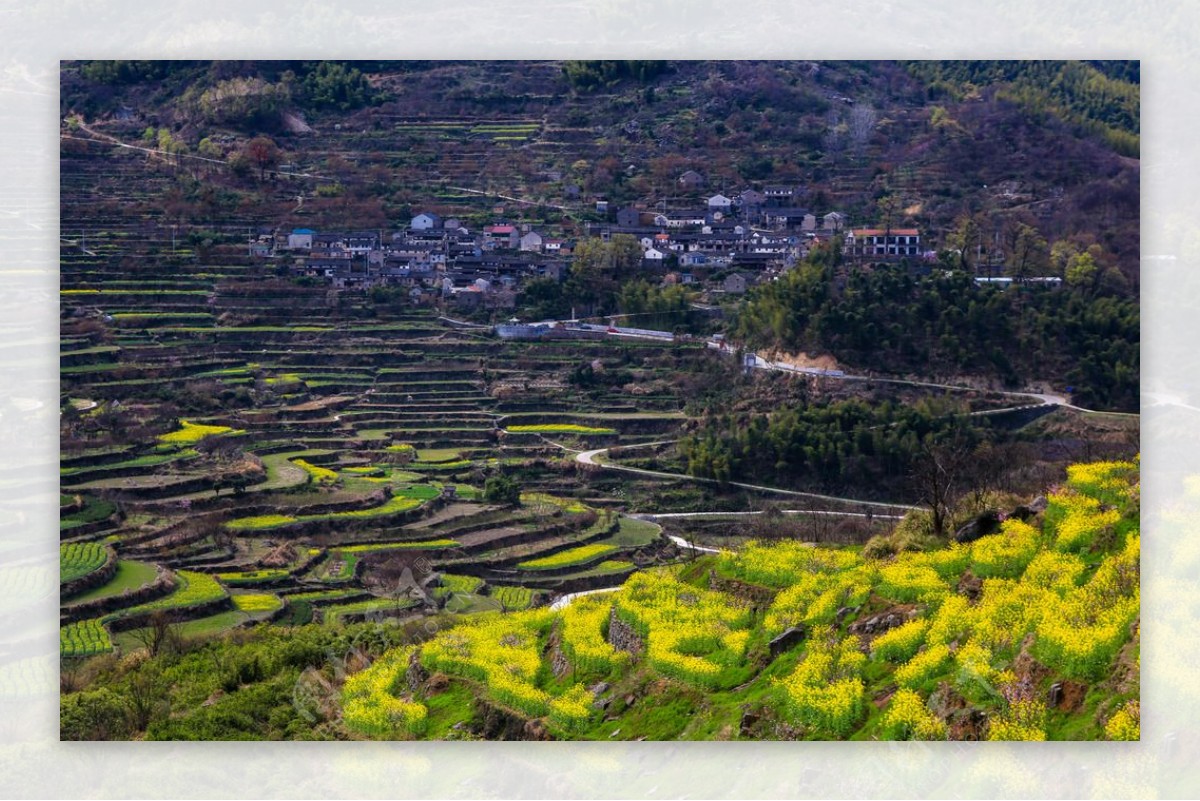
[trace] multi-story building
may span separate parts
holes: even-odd
[[[907,257],[919,257],[922,253],[919,230],[915,228],[898,228],[894,229],[859,229],[851,230],[845,239],[845,252],[854,257],[885,260]]]

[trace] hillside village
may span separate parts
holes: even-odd
[[[917,228],[850,228],[846,215],[834,210],[819,215],[794,203],[804,192],[800,187],[769,185],[760,190],[748,189],[731,198],[720,193],[703,199],[704,206],[680,209],[624,207],[611,214],[606,201],[597,200],[596,211],[609,219],[584,224],[585,236],[608,241],[619,235],[635,238],[642,250],[642,268],[647,279],[667,284],[691,285],[710,296],[743,294],[750,286],[773,277],[806,256],[812,247],[840,236],[844,254],[858,265],[906,264],[910,270],[927,271],[938,255],[924,247]],[[250,256],[277,260],[293,274],[322,280],[338,289],[368,289],[378,286],[404,287],[416,305],[450,297],[458,310],[514,309],[522,283],[531,278],[563,279],[567,274],[577,239],[566,235],[552,236],[530,224],[498,220],[473,232],[460,219],[425,210],[412,218],[407,228],[388,235],[383,231],[318,231],[308,228],[259,232],[248,248]],[[681,186],[698,174],[690,171],[679,178]]]

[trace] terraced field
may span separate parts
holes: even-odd
[[[60,583],[65,584],[84,577],[101,569],[108,562],[109,554],[107,549],[98,542],[63,544],[60,549]]]
[[[187,234],[163,225],[126,209],[97,215],[83,204],[94,192],[111,190],[138,165],[81,159],[64,169],[64,230],[86,228],[86,248],[76,238],[63,239],[61,261],[63,435],[61,519],[64,580],[100,566],[96,557],[110,547],[117,558],[111,579],[68,600],[70,604],[105,604],[99,625],[171,611],[198,637],[261,618],[243,607],[260,594],[288,599],[279,623],[358,618],[388,607],[373,577],[398,560],[420,560],[421,569],[460,577],[442,581],[436,600],[462,614],[498,606],[525,608],[535,597],[622,579],[636,550],[654,558],[660,531],[606,512],[621,499],[605,496],[572,462],[573,449],[586,443],[633,444],[675,437],[684,421],[685,400],[665,379],[679,372],[712,370],[714,356],[688,343],[584,341],[507,342],[448,326],[433,310],[372,306],[364,295],[342,294],[332,303],[326,289],[280,281],[271,265],[244,256],[244,226],[215,222],[208,233],[215,243],[202,254],[179,243]],[[540,136],[540,127],[521,120],[487,127],[409,123],[411,135],[508,142]],[[604,363],[630,373],[630,385],[573,388],[565,378],[580,363]],[[512,475],[527,495],[520,507],[487,502],[482,491],[489,476]],[[158,567],[175,571],[176,587],[151,588]],[[133,641],[120,632],[116,648]]]

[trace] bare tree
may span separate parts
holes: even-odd
[[[173,624],[168,613],[160,611],[151,615],[147,626],[132,631],[132,637],[144,646],[151,657],[157,656],[167,645],[177,651],[181,649],[182,637],[178,627]]]
[[[806,515],[810,531],[809,539],[813,542],[820,543],[829,542],[835,540],[835,529],[838,521],[834,516],[829,514],[813,499],[808,502]]]
[[[919,456],[910,475],[911,483],[920,503],[930,510],[934,535],[940,537],[945,536],[947,525],[951,516],[952,504],[959,494],[960,487],[966,479],[965,472],[970,462],[970,448],[960,438],[947,443],[935,443],[928,435],[921,443]]]
[[[861,151],[865,146],[867,141],[875,129],[877,114],[871,105],[859,104],[852,109],[849,115],[848,126],[851,143],[856,152]]]
[[[823,139],[824,149],[828,155],[835,158],[845,148],[845,140],[849,131],[849,127],[846,122],[842,121],[838,112],[834,110],[828,115],[827,126]]]

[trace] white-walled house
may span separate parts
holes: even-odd
[[[832,211],[823,216],[823,226],[826,231],[840,231],[845,227],[846,217],[841,212]]]
[[[413,217],[410,224],[411,230],[429,230],[438,226],[440,222],[440,218],[437,214],[430,212],[423,212]]]
[[[299,228],[292,231],[288,237],[288,249],[312,250],[313,236],[314,232],[310,229],[304,228]]]
[[[724,291],[728,294],[744,294],[747,289],[747,280],[741,273],[733,273],[725,278],[723,284]]]
[[[732,205],[732,200],[722,194],[718,194],[707,199],[707,203],[709,210],[727,212],[729,211]]]
[[[543,239],[541,235],[533,231],[529,231],[520,238],[519,250],[526,252],[541,252],[543,244]]]

